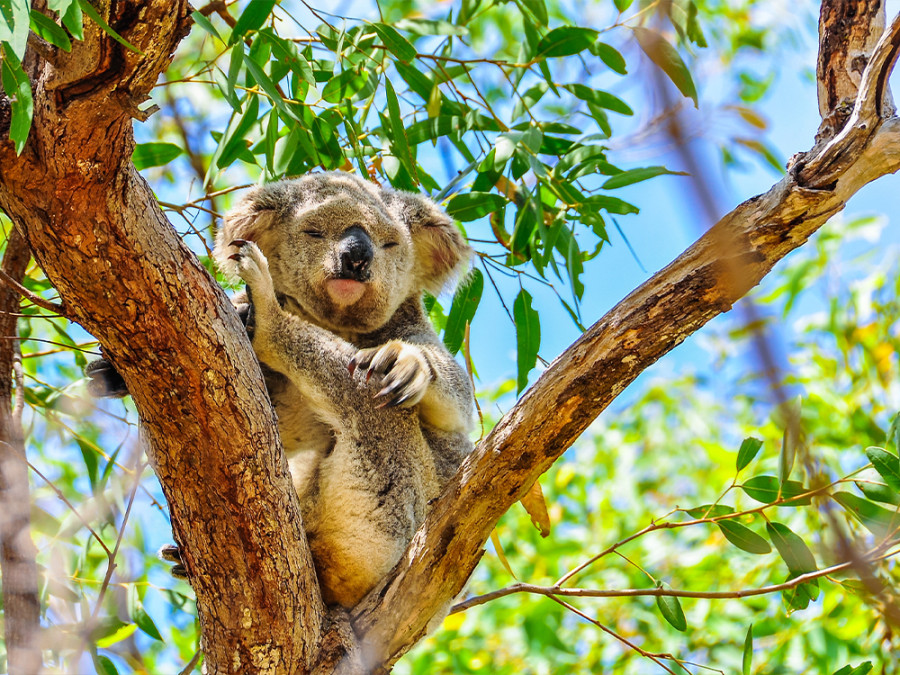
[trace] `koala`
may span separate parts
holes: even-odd
[[[246,282],[246,292],[233,301],[247,316],[248,332],[266,379],[325,602],[352,608],[398,561],[434,500],[472,447],[469,435],[475,401],[468,376],[439,340],[423,309],[423,290],[437,294],[464,269],[471,251],[449,217],[426,197],[381,187],[350,174],[329,171],[253,188],[226,217],[213,253],[225,275]],[[95,375],[106,380],[109,374],[100,368]]]

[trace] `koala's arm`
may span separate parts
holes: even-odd
[[[260,361],[270,368],[285,375],[308,396],[311,405],[332,424],[342,427],[345,422],[342,412],[352,408],[365,418],[366,413],[375,409],[375,383],[370,384],[354,377],[348,367],[357,350],[353,345],[330,332],[282,309],[276,298],[266,259],[255,244],[247,241],[234,257],[238,262],[238,272],[247,284],[252,306],[250,325],[254,350]]]

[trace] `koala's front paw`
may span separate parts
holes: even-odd
[[[175,544],[166,544],[161,547],[157,554],[160,559],[164,561],[176,563],[170,570],[170,573],[173,577],[188,580],[187,572],[182,559],[179,547]]]
[[[366,371],[366,382],[374,376],[381,388],[376,395],[381,401],[378,407],[393,406],[411,407],[421,400],[433,378],[433,371],[419,348],[396,340],[378,347],[360,350],[353,358],[348,367],[352,375],[357,369]]]
[[[254,242],[238,239],[229,244],[239,250],[228,258],[237,262],[237,273],[240,278],[245,281],[251,292],[254,303],[266,303],[270,301],[275,301],[273,282],[270,274],[267,260],[262,252]]]

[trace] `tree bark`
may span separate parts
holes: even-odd
[[[484,542],[499,518],[639,373],[745,294],[788,252],[801,245],[863,185],[900,167],[900,120],[890,117],[886,81],[896,55],[900,25],[897,20],[872,51],[867,46],[877,24],[868,14],[825,23],[824,62],[836,71],[860,62],[835,57],[834,30],[865,52],[866,65],[850,115],[796,162],[791,173],[765,194],[741,204],[676,260],[614,308],[559,357],[477,449],[451,481],[395,570],[351,613],[355,637],[339,613],[326,619],[270,404],[246,334],[222,292],[178,238],[129,160],[133,146],[131,122],[188,25],[186,2],[118,0],[109,4],[109,23],[144,54],[129,52],[92,27],[70,55],[59,54],[55,66],[30,55],[35,92],[35,124],[23,154],[16,158],[9,143],[0,143],[0,207],[11,217],[63,299],[69,315],[98,337],[133,393],[154,466],[171,509],[173,526],[196,592],[208,672],[297,673],[318,667],[318,672],[384,672],[424,634],[430,621],[460,590],[482,555]],[[340,659],[342,649],[367,660]],[[841,105],[826,102],[827,116]]]
[[[400,565],[352,611],[353,624],[373,672],[384,672],[427,632],[428,622],[460,591],[482,555],[484,544],[499,518],[639,374],[713,318],[726,311],[764,277],[779,260],[804,243],[828,219],[843,209],[848,199],[871,180],[900,169],[900,118],[882,116],[894,107],[883,105],[884,85],[896,59],[900,33],[900,15],[869,54],[851,117],[831,143],[817,145],[772,189],[741,204],[673,262],[623,300],[556,359],[478,447],[453,478],[416,535]],[[831,44],[844,44],[825,33],[821,41],[823,51]],[[834,29],[850,30],[853,24],[837,24]]]
[[[56,60],[56,67],[29,54],[35,97],[34,125],[25,150],[17,158],[9,142],[0,143],[0,205],[28,242],[35,257],[60,294],[70,317],[97,337],[133,393],[151,461],[169,504],[175,538],[179,542],[196,596],[208,672],[295,673],[310,669],[323,624],[323,608],[286,462],[259,367],[242,326],[225,295],[163,216],[148,185],[130,163],[133,146],[131,122],[189,26],[187,1],[131,0],[109,3],[109,24],[144,54],[131,53],[86,21],[86,38]]]
[[[21,376],[17,380],[15,410],[12,405],[12,383],[14,366],[22,375],[17,327],[17,316],[20,306],[20,294],[5,284],[0,289],[0,573],[4,613],[8,671],[22,675],[35,675],[40,672],[42,664],[39,642],[40,614],[36,552],[30,533],[30,491],[21,418],[24,403]],[[20,233],[14,230],[9,235],[0,270],[19,283],[23,278],[31,255]]]

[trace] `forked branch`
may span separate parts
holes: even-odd
[[[353,612],[353,622],[372,670],[383,673],[425,633],[428,623],[461,589],[483,553],[483,546],[499,518],[553,463],[636,376],[716,316],[727,311],[791,251],[804,243],[826,220],[843,209],[847,200],[869,181],[900,169],[900,119],[882,119],[884,85],[896,59],[900,30],[900,16],[879,39],[862,78],[853,113],[840,133],[826,146],[812,149],[797,167],[770,190],[739,205],[677,259],[624,299],[557,359],[469,457],[436,504],[399,565]],[[737,277],[728,270],[741,269]],[[719,253],[729,251],[727,261]]]

